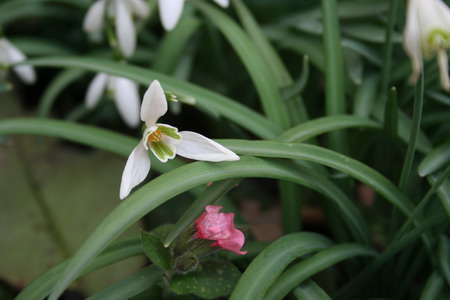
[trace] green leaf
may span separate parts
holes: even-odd
[[[52,106],[55,102],[59,94],[69,85],[76,80],[83,76],[85,72],[79,69],[68,69],[60,72],[47,86],[41,97],[37,111],[37,115],[40,117],[48,117]]]
[[[289,49],[303,56],[305,55],[309,57],[312,63],[316,65],[320,70],[324,70],[324,51],[322,41],[316,37],[313,37],[304,35],[298,36],[286,31],[276,27],[265,28],[265,32],[270,39],[274,41],[282,48]]]
[[[378,43],[385,43],[385,28],[376,24],[362,23],[358,23],[360,24],[356,24],[346,25],[342,26],[342,32],[346,35],[359,40],[367,42]],[[392,42],[397,43],[401,42],[401,37],[399,33],[393,32]]]
[[[398,118],[398,125],[397,123],[398,131],[398,135],[402,141],[406,141],[408,143],[411,136],[411,131],[413,127],[412,125],[412,121],[407,114],[400,110],[399,110],[397,114]],[[427,153],[431,151],[432,147],[431,143],[427,137],[423,132],[419,130],[417,138],[417,150],[423,153]],[[372,110],[372,114],[373,114],[375,118],[381,122],[383,122],[384,118],[384,104],[381,103],[381,101],[375,101],[374,106]]]
[[[347,128],[358,128],[381,129],[380,124],[375,121],[366,118],[349,115],[341,115],[337,116],[330,116],[314,119],[295,126],[285,132],[277,138],[278,141],[289,142],[303,142],[321,134],[336,130]]]
[[[170,281],[170,286],[171,290],[178,294],[182,295],[192,293],[204,299],[213,299],[229,295],[233,290],[241,275],[241,273],[232,263],[226,262],[208,261],[204,263],[203,262],[201,270],[182,275],[175,275]]]
[[[431,175],[427,177],[428,180],[432,186],[430,190],[424,198],[429,196],[431,199],[431,195],[437,190],[437,193],[439,197],[441,203],[450,218],[450,181],[447,179],[450,175],[450,165],[448,165],[445,171],[438,176],[435,175]]]
[[[323,17],[324,29],[323,39],[325,63],[325,93],[326,115],[340,115],[345,113],[346,102],[345,99],[345,80],[343,62],[344,61],[342,48],[339,22],[337,14],[337,0],[322,0],[321,3]],[[342,153],[346,153],[347,143],[346,135],[342,132],[333,132],[329,135],[331,148]]]
[[[397,132],[398,116],[397,93],[396,88],[391,88],[389,96],[386,103],[385,110],[384,125],[384,129],[387,134],[390,138],[394,138],[397,137]]]
[[[353,277],[351,281],[346,284],[335,296],[339,298],[343,298],[352,299],[352,296],[360,290],[360,289],[365,287],[365,283],[373,278],[374,273],[398,253],[419,239],[424,232],[431,228],[448,220],[446,213],[439,209],[439,210],[422,221],[418,225],[416,222],[416,227],[411,231],[405,234],[391,244],[389,246],[385,251],[378,256],[356,276]]]
[[[274,76],[261,55],[256,45],[250,38],[233,20],[220,10],[204,2],[199,2],[195,1],[194,3],[202,12],[224,35],[235,50],[244,64],[252,79],[257,90],[265,113],[268,117],[282,128],[289,128],[289,122],[288,113],[278,87],[276,77]]]
[[[104,72],[109,74],[128,78],[147,87],[153,80],[158,79],[165,89],[181,95],[186,95],[196,99],[196,103],[200,108],[211,109],[216,111],[225,117],[233,121],[262,138],[272,138],[279,134],[281,130],[279,126],[266,118],[236,101],[230,99],[201,87],[144,68],[110,61],[98,58],[88,57],[47,57],[25,61],[27,64],[31,64],[38,67],[41,66],[60,67],[79,68],[99,72]]]
[[[184,15],[181,18],[178,25],[171,31],[166,33],[155,55],[153,69],[156,71],[167,74],[172,74],[183,53],[189,40],[195,35],[199,27],[200,23],[198,18],[191,16]]]
[[[46,40],[41,38],[29,37],[26,38],[23,37],[11,39],[11,43],[20,49],[29,56],[34,56],[57,55],[72,55],[75,53],[70,49],[65,46],[58,43],[52,40]]]
[[[11,119],[0,120],[0,135],[21,134],[33,134],[57,137],[114,153],[126,157],[130,154],[135,146],[139,143],[138,139],[134,138],[108,130],[93,126],[64,121],[47,119],[38,119],[17,118]],[[152,160],[152,169],[162,173],[174,168],[174,167],[182,165],[182,162],[176,158],[164,163],[150,156]]]
[[[284,236],[273,243],[261,252],[251,263],[243,274],[232,294],[229,300],[240,300],[263,299],[266,292],[289,263],[299,257],[331,246],[332,242],[323,236],[313,233],[308,233],[304,232],[300,233],[289,234]]]
[[[344,260],[363,255],[366,256],[375,256],[376,252],[373,249],[354,244],[340,244],[321,251],[313,256],[302,261],[289,268],[279,276],[275,282],[268,291],[264,298],[264,300],[282,299],[293,289],[305,280],[318,273]]]
[[[269,157],[301,159],[315,162],[330,167],[334,168],[353,177],[370,186],[382,195],[402,212],[407,215],[411,213],[413,206],[410,200],[390,181],[373,169],[362,163],[349,157],[321,147],[307,144],[282,143],[271,141],[255,141],[233,140],[222,140],[219,142],[237,153],[258,156]]]
[[[439,245],[438,252],[440,268],[447,283],[447,285],[450,285],[450,243],[448,239],[445,235],[442,235],[439,240]]]
[[[132,256],[142,254],[142,248],[138,237],[134,238],[130,238],[116,243],[110,246],[104,251],[88,266],[83,274],[87,274],[103,267],[122,260]],[[60,277],[65,267],[69,261],[65,261],[49,269],[35,279],[20,292],[15,299],[17,300],[44,299],[50,292],[52,287]]]
[[[141,238],[142,246],[146,255],[150,259],[152,263],[166,270],[170,269],[170,261],[171,257],[168,248],[165,248],[161,241],[160,237],[153,233],[149,233],[142,231],[141,234]]]
[[[101,300],[105,299],[112,300],[116,300],[129,299],[135,296],[148,289],[157,283],[162,277],[162,272],[158,267],[154,266],[150,266],[108,287],[92,296],[87,298],[89,300]]]
[[[423,71],[420,76],[419,81],[416,86],[415,95],[413,117],[410,133],[409,143],[407,145],[407,150],[402,170],[400,179],[399,186],[402,190],[406,190],[406,185],[411,172],[414,156],[416,149],[416,145],[420,130],[420,126],[422,113],[423,103],[424,77]]]
[[[423,290],[420,296],[420,300],[433,300],[438,299],[444,284],[444,281],[441,276],[437,272],[433,272],[430,277],[429,277]]]
[[[447,166],[450,161],[450,141],[447,142],[436,147],[429,153],[426,155],[419,165],[418,170],[419,175],[423,177],[431,174],[435,172],[441,168]]]
[[[355,116],[364,117],[369,117],[373,107],[374,103],[377,99],[378,85],[379,77],[375,75],[370,76],[366,76],[364,77],[361,85],[356,89],[353,106],[353,112]]]
[[[303,283],[298,287],[294,290],[294,295],[296,296],[297,300],[331,300],[331,297],[328,296],[326,292],[321,289],[316,283],[311,280],[306,281],[308,282]]]

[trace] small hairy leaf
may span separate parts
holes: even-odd
[[[176,293],[181,295],[185,294],[192,293],[202,298],[208,299],[212,299],[223,296],[229,295],[232,291],[239,279],[241,274],[239,270],[232,264],[227,262],[209,261],[202,264],[202,269],[198,271],[184,275],[177,275],[173,277],[170,284],[170,288]]]
[[[141,234],[141,240],[143,249],[148,258],[156,265],[166,270],[170,268],[170,254],[168,249],[164,247],[161,240],[159,236],[153,233],[149,233],[142,231]]]

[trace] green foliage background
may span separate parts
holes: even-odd
[[[25,86],[11,76],[2,82],[0,133],[0,205],[0,275],[5,281],[0,290],[7,298],[17,294],[17,299],[57,299],[69,286],[95,299],[148,299],[175,296],[163,292],[163,275],[155,265],[144,267],[138,227],[150,230],[167,223],[176,224],[162,242],[168,245],[196,219],[206,204],[217,203],[236,213],[236,221],[246,231],[248,255],[240,257],[220,253],[215,257],[232,261],[243,274],[231,291],[230,299],[447,299],[450,294],[450,249],[448,233],[450,206],[450,97],[440,88],[435,60],[425,61],[422,77],[416,87],[409,85],[410,62],[400,44],[405,18],[405,1],[335,1],[254,1],[232,0],[227,10],[205,0],[186,1],[184,13],[176,29],[165,33],[159,24],[156,1],[149,0],[152,16],[138,28],[138,51],[126,64],[115,62],[106,41],[94,44],[81,29],[82,20],[91,2],[70,0],[12,0],[0,2],[0,23],[6,36],[28,55],[39,76],[34,86]],[[125,77],[140,84],[142,94],[152,80],[158,79],[166,91],[194,99],[196,104],[171,107],[163,122],[212,137],[241,156],[239,162],[192,162],[177,158],[165,164],[152,159],[152,174],[122,203],[118,196],[122,166],[141,135],[141,129],[128,129],[122,122],[112,101],[106,96],[94,110],[87,110],[82,101],[89,82],[97,71]],[[247,225],[244,210],[247,199],[255,199],[260,210],[279,210],[281,237],[262,243]],[[123,264],[117,265],[92,279],[83,275],[116,262]],[[312,209],[322,216],[312,221],[305,213]]]

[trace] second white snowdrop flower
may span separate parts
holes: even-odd
[[[0,64],[7,66],[11,64],[21,62],[27,59],[23,52],[16,47],[7,39],[3,37],[4,38],[0,38]],[[21,80],[28,84],[33,84],[36,80],[36,75],[35,71],[33,67],[29,65],[22,65],[18,66],[11,67],[14,71],[19,77]]]
[[[178,22],[181,16],[183,9],[185,0],[158,0],[159,9],[161,21],[164,28],[168,31],[172,30]],[[228,7],[229,3],[229,0],[213,0],[218,4],[224,8]]]
[[[403,38],[403,44],[406,51],[410,57],[412,62],[413,72],[411,76],[412,83],[416,83],[419,75],[422,70],[422,62],[423,58],[430,58],[436,54],[440,71],[440,79],[442,87],[446,90],[450,92],[450,82],[448,72],[448,66],[446,49],[450,48],[450,10],[448,6],[440,0],[409,0],[407,11],[407,18]]]
[[[98,32],[103,27],[104,19],[107,18],[113,18],[115,23],[115,30],[119,48],[123,55],[130,57],[134,53],[136,46],[136,30],[133,20],[133,16],[143,19],[147,18],[149,15],[149,8],[146,2],[142,0],[97,0],[89,9],[86,15],[83,23],[83,27],[86,32]]]
[[[139,123],[139,112],[140,98],[137,84],[129,79],[115,76],[108,75],[104,73],[99,73],[94,77],[89,86],[85,98],[85,104],[88,109],[94,108],[98,103],[106,88],[110,94],[112,94],[119,113],[126,124],[131,127],[137,127]]]
[[[167,124],[157,123],[157,120],[167,112],[167,101],[163,90],[159,82],[155,80],[151,84],[145,94],[141,108],[141,120],[145,122],[146,127],[140,142],[134,149],[127,160],[122,177],[120,191],[120,200],[128,196],[131,190],[145,179],[150,169],[150,159],[147,153],[149,149],[161,162],[166,162],[170,159],[174,158],[176,154],[190,159],[215,162],[224,161],[234,161],[240,159],[235,153],[214,141],[197,133],[189,131],[184,131],[178,132],[178,129]]]

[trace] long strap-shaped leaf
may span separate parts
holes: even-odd
[[[302,284],[294,290],[294,295],[296,296],[297,300],[331,300],[331,299],[321,287],[311,280],[308,280],[308,281]]]
[[[37,66],[80,68],[97,72],[103,72],[128,78],[145,86],[148,86],[152,80],[158,79],[166,89],[177,93],[195,98],[197,106],[215,110],[223,116],[233,121],[260,137],[266,139],[274,138],[281,133],[280,127],[254,111],[241,104],[226,97],[201,87],[174,78],[163,74],[135,66],[122,64],[97,58],[69,57],[46,57],[27,61],[27,63]]]
[[[91,297],[87,298],[87,300],[102,300],[106,299],[111,300],[115,300],[130,299],[135,296],[146,290],[150,287],[157,283],[160,279],[163,272],[159,267],[155,265],[150,266],[145,268],[136,273],[131,275],[124,279],[104,289]]]
[[[291,262],[295,259],[306,254],[322,249],[330,247],[332,242],[320,235],[312,233],[295,233],[286,235],[273,243],[259,254],[248,267],[241,277],[229,300],[240,300],[263,299],[265,292],[288,265]]]
[[[258,50],[256,45],[244,31],[229,17],[221,11],[206,3],[194,1],[194,3],[225,36],[237,53],[248,71],[258,92],[266,116],[284,129],[289,128],[289,118],[286,107],[277,84],[277,80],[266,63]]]
[[[340,244],[321,251],[310,258],[304,260],[289,268],[279,276],[268,291],[263,300],[269,300],[282,299],[293,289],[305,280],[318,273],[344,260],[360,256],[376,256],[377,253],[372,249],[356,244]]]
[[[366,184],[382,195],[396,207],[406,215],[410,214],[414,206],[404,194],[390,181],[373,169],[362,163],[349,157],[327,149],[318,146],[306,144],[283,143],[271,141],[254,141],[232,140],[223,140],[221,143],[241,154],[269,157],[301,159],[312,161],[336,169],[353,177]]]
[[[83,273],[86,274],[116,262],[135,255],[142,254],[143,251],[140,240],[137,236],[136,238],[130,238],[116,243],[110,246],[95,259],[86,269]],[[26,287],[25,287],[15,299],[17,300],[44,299],[50,292],[52,287],[61,275],[68,263],[68,261],[64,261],[48,270],[44,273],[35,279]]]

